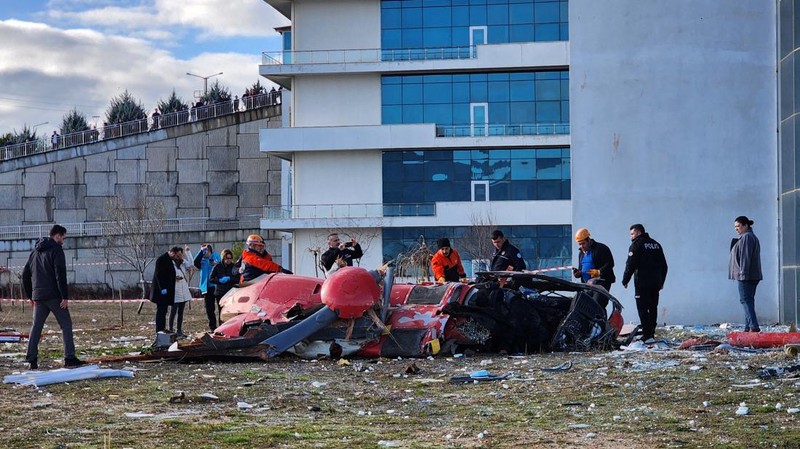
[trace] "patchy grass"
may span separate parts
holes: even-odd
[[[308,362],[286,356],[266,363],[113,363],[109,367],[136,369],[135,378],[90,380],[35,388],[4,384],[0,402],[5,417],[0,422],[0,447],[126,448],[379,447],[379,443],[409,448],[446,447],[591,447],[662,448],[678,447],[749,448],[800,448],[799,414],[789,414],[786,409],[800,406],[799,380],[782,378],[754,383],[758,367],[796,364],[779,351],[757,354],[725,354],[671,351],[667,352],[541,354],[512,358],[495,354],[455,359],[450,357],[413,360],[422,372],[411,377],[402,373],[412,360],[360,360],[366,372],[325,360]],[[146,348],[150,341],[110,341],[122,337],[151,336],[153,307],[147,303],[141,315],[136,314],[136,304],[124,304],[125,326],[119,327],[119,305],[70,302],[81,358],[128,354]],[[61,367],[61,332],[51,316],[40,349],[40,366],[44,369]],[[23,369],[25,343],[0,343],[0,371],[4,376]],[[30,325],[30,308],[2,303],[0,326],[26,332]],[[485,368],[496,374],[511,373],[511,381],[451,384],[448,378]],[[186,313],[185,331],[202,331],[206,319],[200,303],[193,303]],[[575,366],[568,372],[553,373],[540,370],[570,360]],[[738,416],[734,413],[742,401],[750,408],[750,415]],[[220,399],[209,403],[199,397],[206,392]],[[182,402],[169,402],[180,390],[186,395]],[[253,408],[239,409],[240,401]]]

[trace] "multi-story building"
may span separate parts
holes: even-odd
[[[423,237],[429,245],[439,237],[449,237],[472,271],[476,242],[488,238],[486,224],[502,229],[524,255],[530,269],[570,265],[574,259],[573,229],[588,227],[594,238],[611,246],[621,278],[629,244],[628,227],[641,222],[664,247],[671,267],[660,310],[662,321],[700,323],[742,320],[735,284],[727,279],[728,250],[736,215],[750,215],[761,240],[764,277],[757,294],[757,309],[763,321],[796,320],[797,234],[797,173],[792,132],[779,153],[777,47],[779,4],[768,0],[677,0],[668,4],[635,0],[264,0],[292,21],[282,29],[284,48],[279,54],[265,53],[260,73],[283,87],[284,128],[261,130],[261,149],[286,160],[284,207],[268,209],[261,227],[289,231],[286,252],[296,273],[319,275],[315,255],[330,231],[344,229],[366,244],[362,266],[373,267],[413,247]],[[633,289],[623,290],[618,282],[612,289],[635,319]],[[791,1],[780,1],[780,11],[791,28],[795,14]],[[780,117],[793,124],[793,105],[789,101]],[[793,74],[780,84],[791,101]],[[788,40],[780,58],[794,61]]]

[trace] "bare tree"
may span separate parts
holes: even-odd
[[[490,238],[491,232],[496,229],[496,220],[491,210],[486,211],[472,211],[469,216],[471,225],[459,241],[459,250],[470,257],[473,261],[490,260],[495,250]],[[485,269],[489,269],[488,265]]]
[[[110,197],[106,203],[106,222],[103,242],[110,255],[128,264],[139,274],[139,282],[141,286],[141,299],[144,300],[146,295],[146,282],[144,278],[144,272],[156,256],[156,237],[163,229],[165,214],[165,209],[162,202],[153,199],[147,200],[145,193],[146,186],[141,186],[132,204],[126,204],[120,197]]]
[[[419,238],[408,250],[398,254],[395,260],[396,272],[396,277],[403,278],[418,282],[431,281],[430,270],[430,261],[432,256],[436,249],[431,249],[426,242],[424,236],[420,235]]]

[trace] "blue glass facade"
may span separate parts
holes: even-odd
[[[491,44],[543,41],[568,41],[568,2],[564,0],[385,0],[381,2],[382,49],[399,49],[445,47],[460,47],[486,43]]]
[[[571,225],[548,225],[546,226],[507,226],[501,228],[509,241],[520,249],[529,270],[566,266],[571,264],[572,246]],[[421,236],[429,247],[435,248],[435,243],[438,238],[446,237],[450,239],[452,246],[459,251],[465,269],[468,275],[473,275],[471,261],[473,257],[470,248],[477,248],[469,241],[480,237],[474,235],[474,228],[468,227],[409,227],[405,228],[383,228],[383,254],[384,260],[396,259],[399,255],[419,246]],[[556,276],[560,274],[568,279],[572,272],[564,271],[551,274]],[[491,253],[477,256],[483,259],[491,259]],[[489,241],[489,235],[482,237]]]
[[[388,204],[417,203],[432,203],[438,201],[473,201],[474,181],[484,181],[488,187],[488,197],[478,199],[495,201],[514,200],[570,200],[570,157],[568,148],[540,149],[517,148],[509,149],[425,150],[383,152],[383,203]]]
[[[382,124],[434,123],[440,125],[467,125],[477,122],[504,125],[511,124],[556,123],[569,124],[569,71],[444,74],[382,76]],[[477,121],[475,111],[476,105],[485,105],[482,119]]]

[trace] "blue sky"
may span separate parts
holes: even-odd
[[[127,89],[150,114],[159,99],[168,97],[173,89],[186,102],[194,101],[194,92],[203,89],[203,80],[185,75],[189,72],[204,76],[222,71],[222,76],[214,77],[233,94],[241,95],[244,89],[257,81],[269,85],[268,81],[258,75],[261,52],[279,50],[281,41],[272,28],[288,25],[289,21],[261,0],[0,0],[0,135],[47,122],[37,128],[37,135],[48,135],[58,128],[64,115],[74,107],[92,122],[101,124],[110,100]]]

